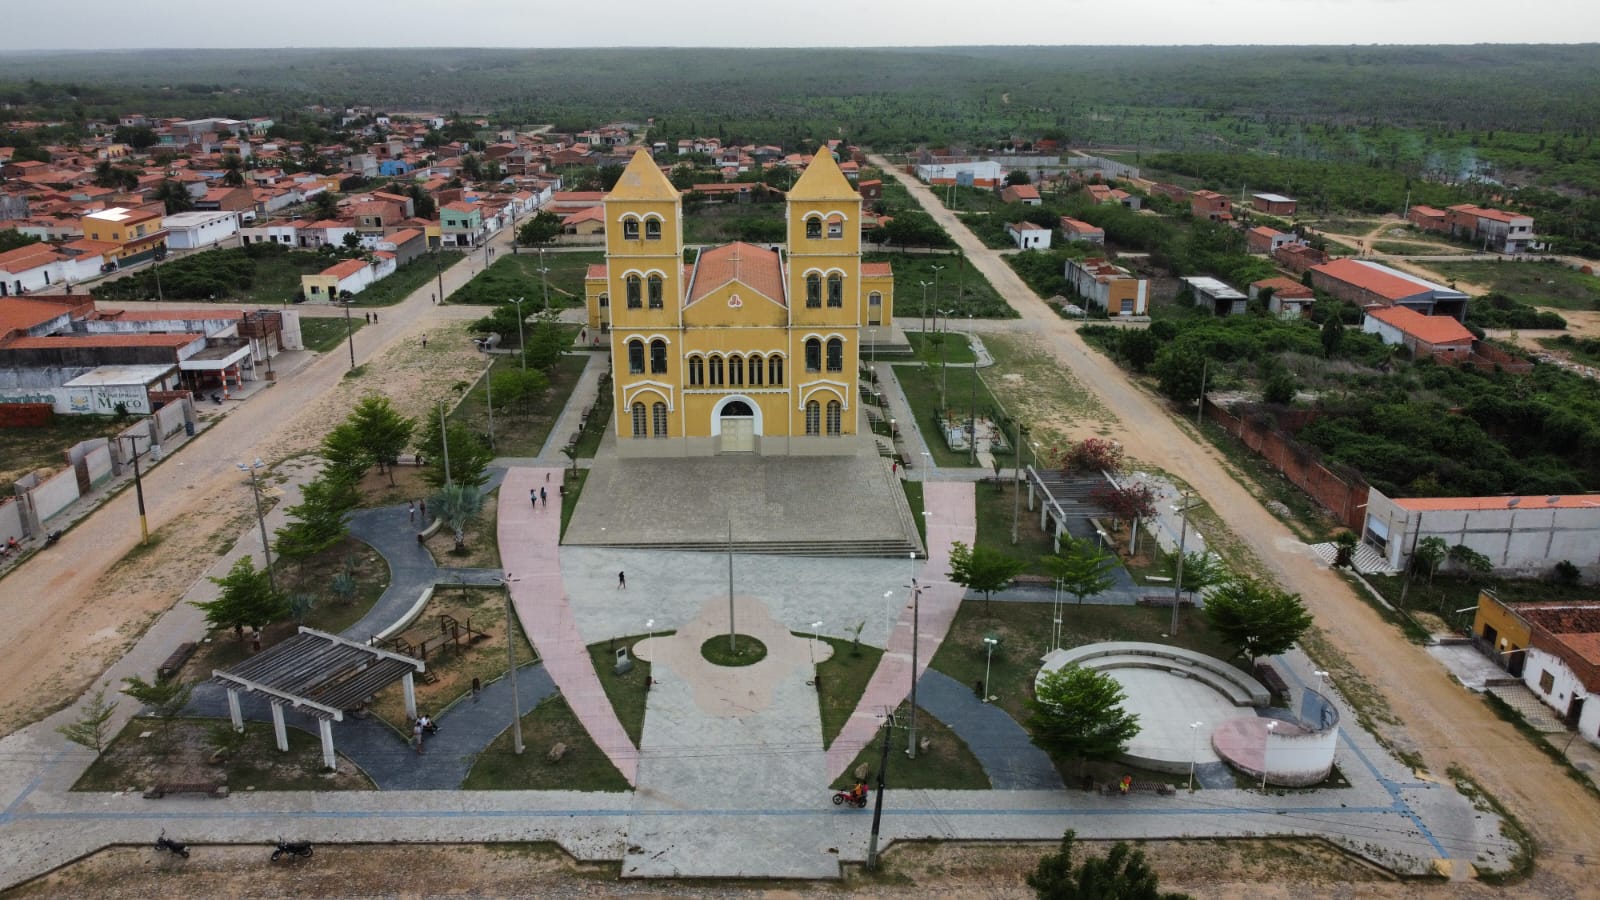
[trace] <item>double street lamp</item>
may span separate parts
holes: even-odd
[[[263,543],[263,550],[269,585],[275,594],[277,590],[270,551],[270,545],[265,525],[259,483],[255,471],[266,466],[261,459],[257,458],[251,464],[247,465],[242,463],[236,464],[237,468],[248,473],[250,477],[261,536]]]

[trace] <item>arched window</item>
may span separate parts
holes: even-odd
[[[816,217],[811,217],[806,220],[805,231],[807,239],[820,239],[822,235],[822,222],[820,218]]]
[[[826,428],[828,436],[839,436],[841,432],[842,405],[838,400],[828,401],[826,409]]]
[[[749,385],[758,387],[763,385],[764,363],[763,358],[759,355],[752,355],[748,360]]]
[[[645,346],[643,341],[635,339],[628,342],[628,357],[630,374],[643,374],[645,370]]]
[[[784,383],[784,358],[776,354],[768,357],[768,384],[772,386],[782,386]]]
[[[663,278],[658,274],[652,274],[649,278],[649,309],[663,309]]]
[[[820,435],[820,406],[817,401],[813,400],[807,402],[805,409],[805,434],[813,436]],[[642,405],[638,408],[642,409]]]
[[[821,308],[821,301],[822,281],[821,276],[815,273],[806,275],[806,308]]]
[[[639,239],[640,235],[639,219],[629,216],[622,219],[623,239],[632,241]]]
[[[843,237],[844,229],[844,222],[842,217],[835,216],[829,219],[827,225],[828,237],[831,239],[839,239]]]
[[[609,307],[609,296],[605,293],[599,294],[598,301],[599,307],[603,309]]]
[[[647,437],[647,431],[646,406],[641,402],[635,402],[631,408],[632,424],[632,438],[638,439]]]
[[[663,402],[655,402],[652,408],[652,416],[653,436],[657,438],[664,438],[668,436],[668,414],[667,405]]]
[[[724,367],[723,360],[719,357],[712,356],[709,360],[709,383],[714,386],[721,386],[724,382]]]
[[[650,349],[650,370],[652,374],[667,374],[667,345],[665,340],[658,339],[651,342]]]
[[[626,303],[628,309],[638,309],[642,307],[642,279],[636,274],[629,274],[626,279]]]
[[[691,356],[688,362],[688,385],[692,387],[703,386],[705,377],[704,366],[704,359],[699,356]]]
[[[831,308],[842,308],[843,288],[843,276],[838,273],[833,273],[828,276],[828,288],[827,305]]]
[[[843,363],[842,340],[838,338],[830,338],[827,343],[827,371],[832,372],[843,372]]]
[[[816,372],[821,370],[821,340],[812,337],[805,342],[805,366],[807,372]]]
[[[660,220],[651,218],[645,221],[645,236],[646,240],[659,240],[661,237],[662,224]]]
[[[728,358],[728,382],[730,386],[742,386],[744,382],[744,361],[742,357],[735,355]]]

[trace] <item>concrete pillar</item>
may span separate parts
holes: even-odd
[[[418,717],[414,686],[414,672],[408,671],[403,677],[403,691],[406,711],[409,719],[414,720]]]
[[[235,732],[243,732],[245,728],[240,705],[238,691],[230,687],[227,691],[228,706],[231,722]]]
[[[336,759],[334,751],[331,725],[332,720],[320,717],[318,720],[324,766],[330,772],[336,768]]]
[[[274,702],[270,703],[272,720],[277,747],[280,752],[285,752],[289,750],[282,704]]]
[[[1023,477],[1027,485],[1027,506],[1030,511],[1034,510],[1036,501],[1035,494],[1036,487],[1031,477],[1025,473]]]

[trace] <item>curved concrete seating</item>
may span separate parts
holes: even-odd
[[[1103,642],[1070,649],[1054,650],[1044,656],[1040,675],[1072,664],[1098,670],[1120,668],[1150,668],[1201,681],[1219,692],[1237,707],[1267,706],[1271,702],[1270,692],[1255,678],[1218,659],[1182,647],[1142,642]]]

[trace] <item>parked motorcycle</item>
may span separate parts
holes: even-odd
[[[286,842],[280,838],[277,843],[276,848],[271,855],[271,860],[276,861],[286,854],[302,858],[311,858],[314,851],[313,845],[309,842]]]
[[[158,836],[154,846],[157,851],[165,851],[186,859],[191,855],[187,845],[165,837],[164,829]]]
[[[858,798],[852,791],[846,790],[836,792],[833,796],[832,801],[834,805],[848,805],[857,808],[865,808],[867,804],[870,792],[863,792]]]
[[[50,546],[59,541],[64,532],[61,530],[57,530],[48,533],[45,538],[44,546]]]

